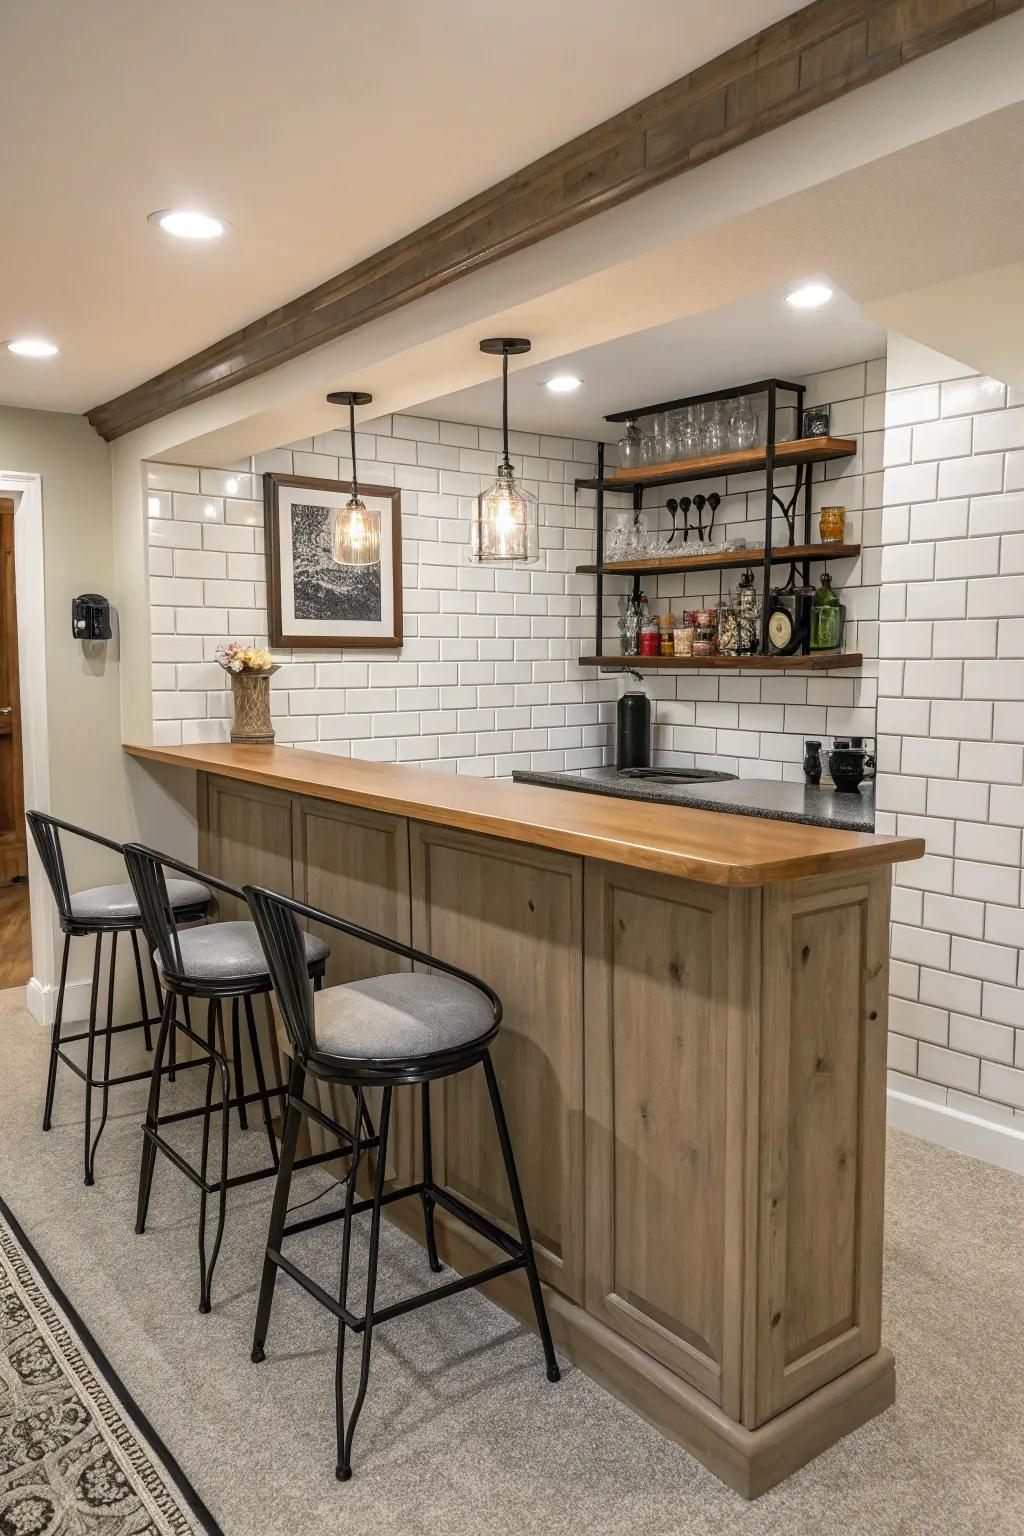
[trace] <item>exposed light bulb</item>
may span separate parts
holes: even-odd
[[[368,510],[359,497],[353,496],[345,507],[339,509],[335,514],[332,532],[332,557],[339,565],[358,566],[377,564],[381,559],[381,533],[379,512]]]

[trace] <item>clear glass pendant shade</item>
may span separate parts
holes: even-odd
[[[377,564],[381,559],[380,511],[368,510],[358,496],[353,495],[347,505],[335,513],[332,532],[332,557],[337,564],[348,566],[363,566]]]
[[[511,466],[504,462],[499,466],[497,479],[489,489],[478,497],[474,505],[471,535],[470,559],[477,562],[533,562],[539,558],[538,513],[538,498],[516,482]]]

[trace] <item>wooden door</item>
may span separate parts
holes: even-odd
[[[736,1416],[741,1394],[741,1357],[744,1100],[748,1069],[751,978],[747,961],[757,937],[757,892],[727,891],[626,867],[587,862],[585,892],[586,971],[587,1253],[586,1306],[600,1320]]]
[[[0,499],[0,886],[28,875],[24,813],[21,720],[19,689],[14,537],[14,503],[7,499]]]
[[[492,1050],[542,1277],[565,1296],[583,1299],[583,1096],[582,863],[571,855],[415,823],[410,830],[414,944],[485,979],[503,1001],[503,1023]],[[436,1083],[432,1100],[435,1176],[459,1197],[511,1231],[514,1219],[482,1067]]]

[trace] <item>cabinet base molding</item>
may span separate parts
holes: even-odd
[[[895,1400],[895,1367],[893,1353],[885,1347],[756,1429],[745,1429],[695,1389],[566,1297],[545,1284],[544,1297],[556,1349],[581,1370],[708,1468],[717,1478],[748,1500],[757,1499],[845,1436],[889,1408]],[[495,1252],[437,1213],[437,1247],[443,1262],[463,1275],[474,1271]],[[521,1273],[513,1273],[480,1288],[491,1301],[532,1329],[535,1321],[527,1284]],[[420,1209],[412,1203],[392,1207],[383,1214],[423,1246],[423,1230]]]

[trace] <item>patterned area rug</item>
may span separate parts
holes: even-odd
[[[0,1200],[0,1536],[218,1536],[220,1531],[123,1390],[77,1317],[31,1249],[11,1214]]]

